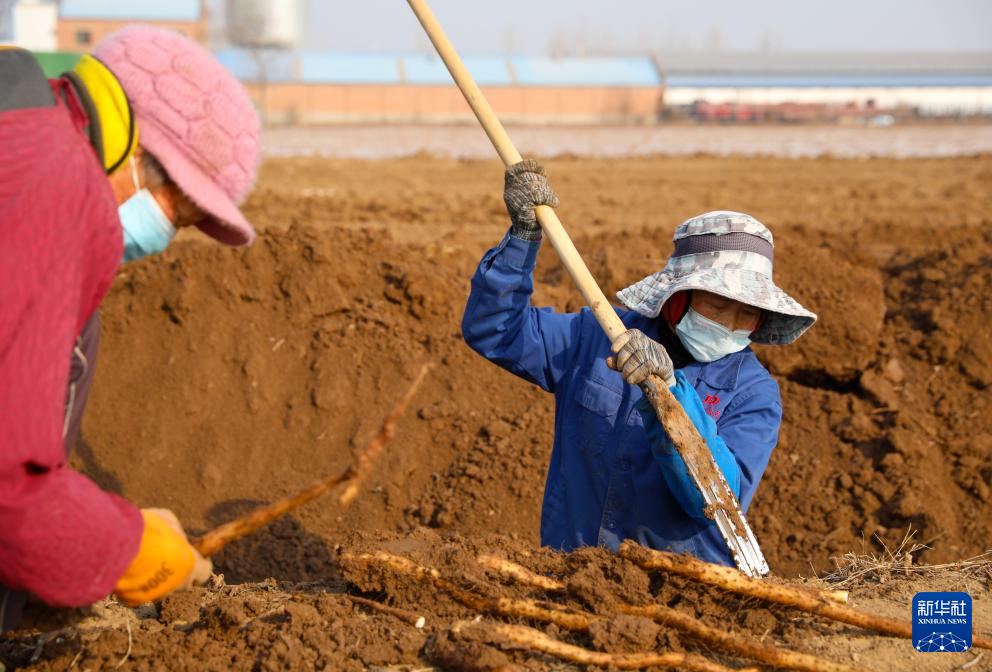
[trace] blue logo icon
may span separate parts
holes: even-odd
[[[972,597],[964,592],[922,592],[915,595],[912,602],[913,633],[913,647],[920,652],[961,652],[969,650],[972,644]]]

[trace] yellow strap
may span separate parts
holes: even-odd
[[[110,174],[126,163],[133,154],[138,142],[138,131],[132,108],[120,83],[110,70],[96,58],[88,54],[83,55],[73,70],[85,86],[97,112],[102,138],[104,161],[104,168]]]

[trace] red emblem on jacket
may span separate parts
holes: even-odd
[[[704,408],[706,413],[715,419],[719,419],[721,412],[715,408],[720,401],[718,396],[707,394],[703,400]]]

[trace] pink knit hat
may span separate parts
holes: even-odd
[[[178,32],[137,24],[112,34],[98,44],[93,55],[105,64],[119,80],[132,106],[138,124],[139,144],[156,157],[180,189],[211,216],[198,224],[199,228],[220,242],[231,245],[246,245],[254,240],[255,232],[237,207],[253,186],[260,157],[260,122],[249,97],[238,81],[206,50]]]

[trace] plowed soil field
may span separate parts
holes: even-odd
[[[0,661],[46,669],[114,667],[130,651],[122,669],[422,668],[439,660],[446,641],[478,662],[562,670],[555,657],[506,649],[499,641],[449,632],[452,623],[476,614],[430,587],[349,566],[346,554],[382,548],[436,568],[460,584],[517,599],[533,593],[503,584],[470,562],[479,552],[493,552],[569,583],[561,603],[599,615],[595,628],[577,634],[519,619],[555,637],[603,652],[659,650],[705,654],[733,668],[746,663],[642,617],[616,616],[611,601],[660,602],[728,630],[866,669],[946,669],[973,660],[973,653],[932,656],[915,653],[908,641],[882,637],[640,570],[600,550],[558,555],[538,549],[539,508],[553,433],[553,399],[471,353],[460,337],[460,321],[475,264],[507,229],[497,162],[417,156],[395,160],[271,159],[245,209],[261,235],[249,250],[226,250],[186,231],[163,256],[124,267],[102,308],[103,338],[93,393],[73,464],[102,485],[144,506],[168,506],[197,534],[346,467],[363,448],[424,360],[437,363],[355,503],[344,510],[324,499],[227,548],[214,561],[224,580],[135,613],[109,601],[88,612],[55,613],[33,607],[28,627],[0,644]],[[757,352],[781,385],[784,409],[781,437],[748,515],[775,575],[795,582],[833,569],[831,557],[896,548],[909,530],[928,548],[913,555],[913,564],[958,562],[989,550],[992,541],[992,156],[948,159],[554,158],[545,163],[562,201],[559,213],[607,295],[663,266],[675,226],[692,215],[714,209],[740,209],[763,220],[776,235],[776,281],[821,318],[795,346]],[[923,590],[969,590],[976,599],[976,631],[992,632],[990,580],[979,573],[922,574],[904,572],[873,574],[853,588],[852,606],[908,620],[911,594]],[[548,245],[538,261],[535,303],[576,311],[581,301]],[[351,602],[345,594],[364,595],[426,617],[424,629]]]

